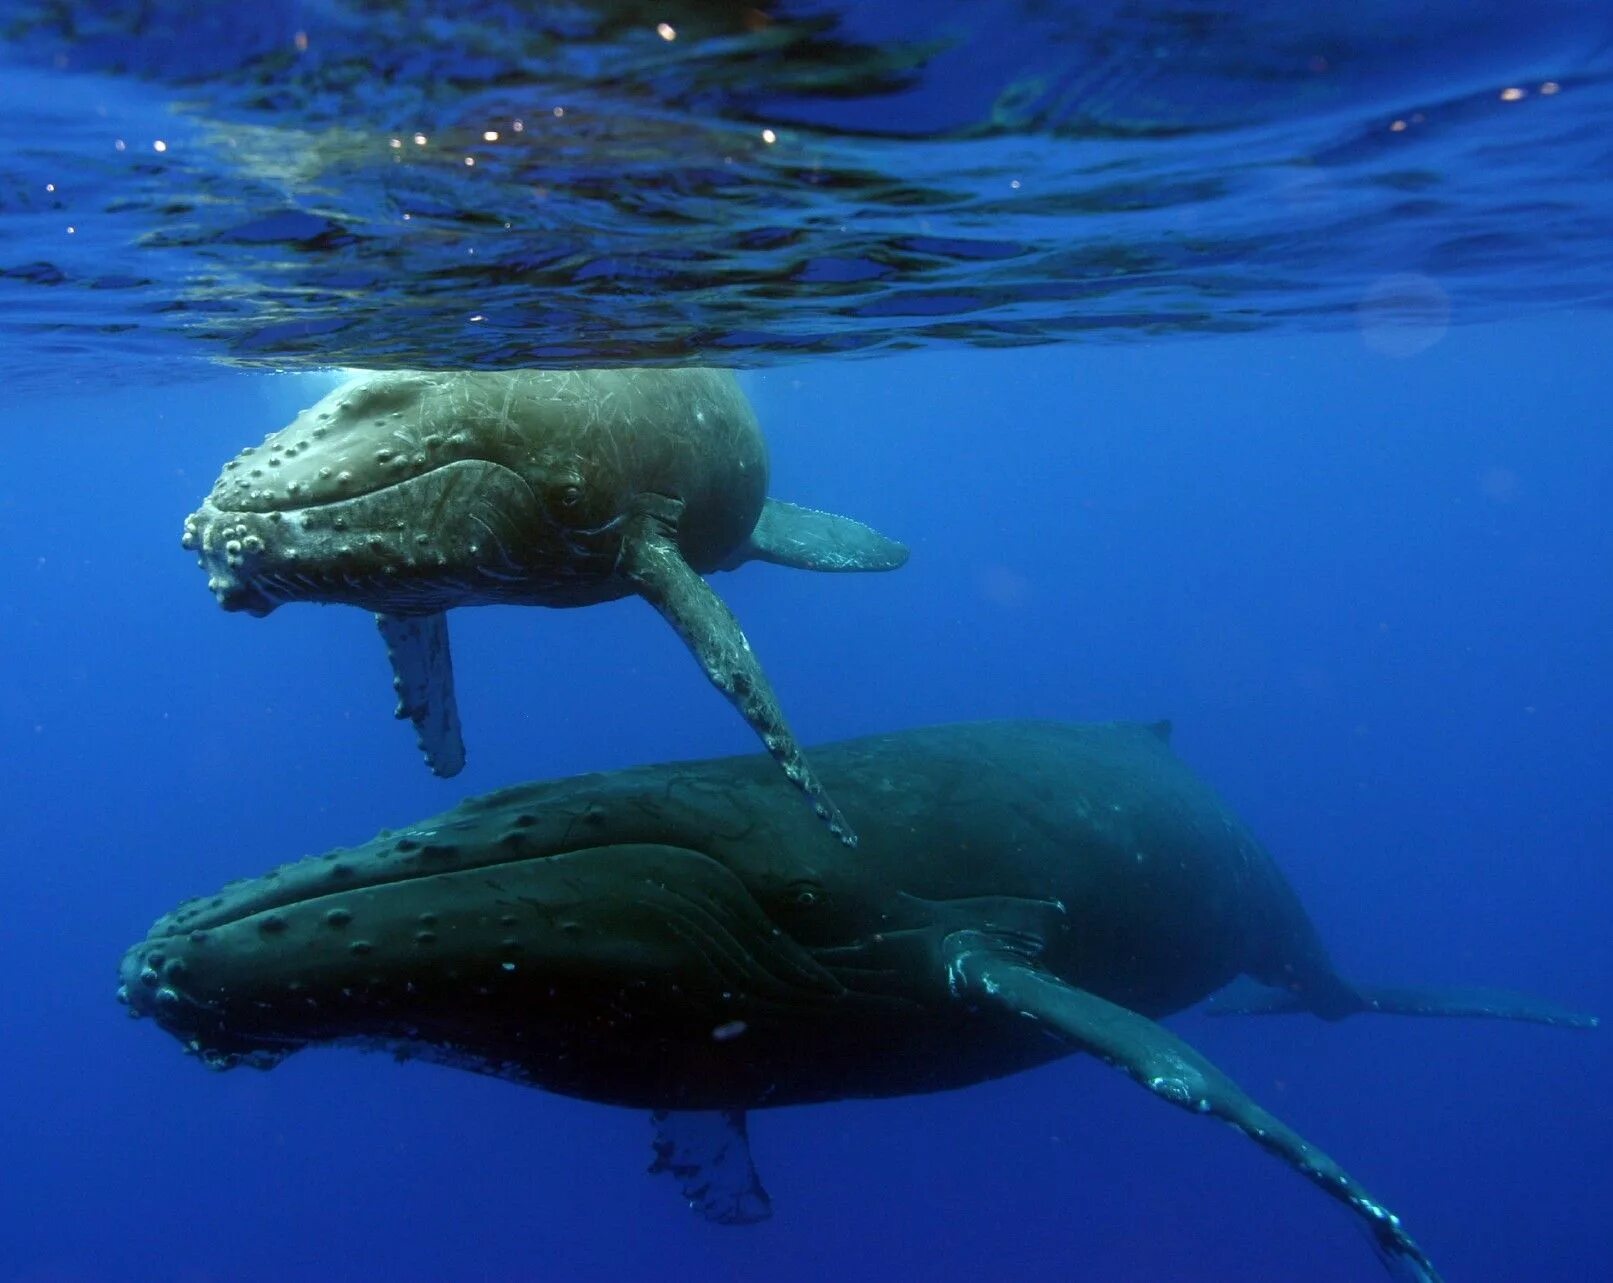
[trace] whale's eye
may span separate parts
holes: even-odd
[[[827,903],[828,895],[824,887],[818,883],[807,881],[800,881],[791,884],[786,893],[787,900],[794,907],[800,909],[813,909]]]
[[[584,479],[575,468],[568,466],[557,470],[547,477],[544,489],[544,500],[552,512],[563,513],[570,519],[587,503],[588,495],[584,485]]]

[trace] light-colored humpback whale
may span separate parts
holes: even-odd
[[[185,524],[184,546],[195,551],[222,606],[260,615],[293,600],[352,604],[375,611],[393,669],[398,717],[412,720],[430,768],[448,777],[464,763],[445,610],[475,604],[581,606],[637,594],[659,610],[835,833],[851,845],[856,838],[814,775],[739,624],[701,575],[756,560],[822,571],[890,570],[906,562],[906,549],[856,521],[767,498],[769,460],[753,411],[730,372],[709,369],[369,374],[332,392],[285,428],[228,462],[209,496]]]

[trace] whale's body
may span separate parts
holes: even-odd
[[[399,715],[414,721],[427,762],[438,775],[454,775],[464,764],[445,613],[455,607],[491,604],[578,607],[638,594],[661,612],[828,824],[850,844],[855,838],[815,779],[738,624],[702,575],[756,560],[825,571],[889,570],[904,564],[906,548],[849,519],[768,498],[768,455],[756,417],[731,372],[691,369],[369,373],[335,390],[280,431],[229,461],[201,507],[186,520],[183,541],[208,573],[208,586],[225,609],[263,615],[292,600],[354,605],[376,612],[393,667]]]
[[[1307,1010],[1332,1018],[1368,1010],[1503,1016],[1574,1025],[1585,1019],[1514,994],[1358,989],[1336,974],[1289,885],[1248,829],[1171,753],[1160,725],[1019,723],[941,726],[821,747],[814,760],[863,836],[853,854],[797,805],[763,756],[665,765],[511,788],[353,849],[290,865],[174,911],[124,958],[125,997],[213,1064],[269,1064],[303,1045],[356,1041],[441,1060],[576,1096],[657,1110],[662,1160],[719,1219],[753,1219],[766,1205],[743,1148],[743,1111],[761,1107],[941,1090],[1015,1072],[1079,1050],[1098,1054],[1171,1103],[1229,1121],[1362,1215],[1385,1255],[1423,1279],[1434,1273],[1397,1221],[1329,1159],[1255,1104],[1199,1054],[1155,1022],[1245,975],[1276,990],[1244,1010]]]

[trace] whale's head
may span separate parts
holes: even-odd
[[[122,960],[120,997],[134,1014],[150,1017],[212,1067],[267,1066],[311,1044],[359,1044],[421,1056],[597,1099],[664,1107],[670,1091],[700,1108],[719,1104],[738,1089],[757,1092],[809,1049],[847,992],[834,964],[817,960],[818,946],[839,944],[806,883],[766,860],[745,866],[702,849],[698,828],[646,822],[644,810],[625,807],[628,829],[585,806],[544,807],[541,786],[524,786],[347,851],[308,859],[185,905],[163,919]],[[838,860],[838,844],[812,830],[814,844]]]
[[[547,420],[531,374],[404,372],[368,374],[335,390],[284,428],[229,461],[202,506],[186,520],[182,544],[196,553],[221,606],[261,615],[290,600],[340,602],[399,613],[423,613],[459,604],[525,600],[533,592],[564,596],[568,588],[583,596],[610,571],[617,549],[610,539],[625,503],[622,477],[579,451],[586,442],[564,432],[565,419]]]

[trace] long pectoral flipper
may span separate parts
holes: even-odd
[[[947,940],[947,963],[954,990],[964,999],[1014,1012],[1036,1021],[1077,1048],[1100,1057],[1161,1098],[1185,1110],[1222,1119],[1290,1165],[1360,1217],[1385,1263],[1403,1276],[1425,1283],[1437,1283],[1438,1275],[1420,1248],[1402,1229],[1398,1218],[1370,1195],[1333,1160],[1261,1107],[1200,1053],[1156,1022],[1086,991],[1069,986],[991,938],[964,931]]]
[[[712,588],[684,560],[671,533],[680,505],[662,500],[668,511],[645,511],[634,515],[624,533],[620,567],[642,596],[673,626],[712,681],[740,711],[790,780],[806,795],[817,813],[846,845],[856,846],[856,835],[816,778],[785,720],[770,684],[735,617]]]
[[[442,612],[421,616],[401,616],[379,613],[375,617],[388,651],[398,698],[395,715],[414,723],[420,748],[431,770],[440,777],[452,777],[464,767],[465,755],[456,700],[446,614]]]
[[[802,569],[829,572],[891,571],[904,565],[909,556],[906,546],[851,518],[769,498],[766,503],[748,540],[722,568],[727,570],[754,559]]]
[[[740,1110],[706,1111],[660,1111],[653,1112],[655,1159],[648,1171],[653,1174],[668,1173],[675,1176],[689,1205],[708,1219],[721,1224],[754,1224],[771,1216],[771,1201],[756,1172],[750,1155],[745,1112]]]

